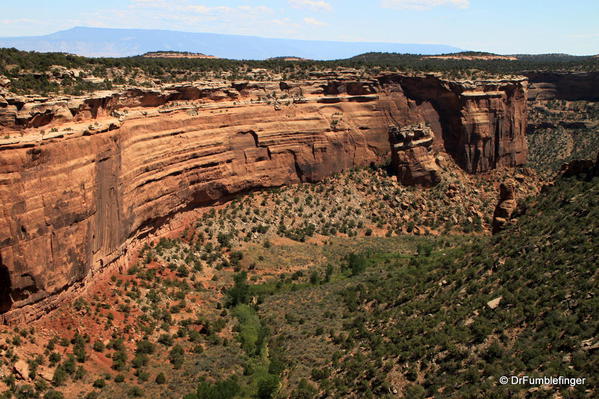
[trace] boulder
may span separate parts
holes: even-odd
[[[30,379],[29,374],[30,372],[28,363],[22,359],[18,360],[14,363],[13,370],[19,379],[24,380],[28,380]]]
[[[488,302],[487,301],[487,306],[491,309],[493,310],[497,308],[504,297],[500,296]]]

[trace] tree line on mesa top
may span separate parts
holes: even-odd
[[[599,71],[599,60],[592,56],[574,56],[562,54],[530,55],[517,55],[518,60],[500,59],[444,59],[424,57],[420,55],[389,53],[366,53],[347,59],[331,61],[298,60],[287,61],[283,58],[263,60],[200,59],[188,58],[151,58],[140,56],[121,58],[88,58],[66,53],[42,53],[3,48],[0,52],[0,74],[10,79],[9,90],[19,94],[34,94],[63,92],[67,94],[79,94],[96,90],[111,89],[113,85],[152,85],[152,82],[180,82],[206,78],[208,74],[230,80],[259,79],[262,77],[248,73],[257,70],[262,70],[291,80],[308,78],[310,72],[344,68],[362,69],[365,74],[375,74],[384,70],[408,72],[440,72],[451,78],[491,77],[495,75],[517,74],[526,71]],[[57,67],[81,71],[77,76],[69,75],[61,76],[60,81],[55,78]],[[465,56],[492,55],[488,53],[467,52],[458,54]],[[139,76],[146,78],[140,81]]]

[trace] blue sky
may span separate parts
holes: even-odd
[[[3,3],[0,18],[0,36],[23,36],[47,34],[77,26],[162,29],[319,40],[364,41],[412,43],[436,43],[452,45],[465,49],[490,51],[501,53],[536,53],[559,52],[575,54],[599,54],[599,0],[321,0],[111,0],[93,1],[71,0],[22,0]]]

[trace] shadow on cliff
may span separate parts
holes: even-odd
[[[7,267],[1,264],[0,265],[0,314],[5,313],[11,309],[13,302],[10,294],[11,292],[11,281],[10,274]]]

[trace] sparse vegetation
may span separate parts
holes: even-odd
[[[531,56],[520,55],[518,60],[484,60],[438,59],[406,54],[372,53],[360,55],[347,60],[327,61],[300,60],[290,63],[282,59],[271,59],[263,61],[238,61],[221,59],[165,58],[150,58],[141,56],[122,58],[88,58],[62,53],[48,53],[26,52],[13,49],[0,49],[0,74],[9,78],[12,91],[19,94],[34,93],[39,94],[62,93],[75,95],[127,85],[147,87],[155,86],[155,81],[166,83],[195,81],[209,78],[234,80],[266,80],[275,75],[284,80],[303,79],[318,71],[352,68],[360,70],[363,75],[384,70],[409,72],[439,72],[450,78],[461,79],[486,78],[532,70],[551,71],[561,70],[574,71],[584,71],[597,70],[597,60],[592,57],[582,57],[554,54]],[[278,100],[273,98],[270,102],[278,106]]]

